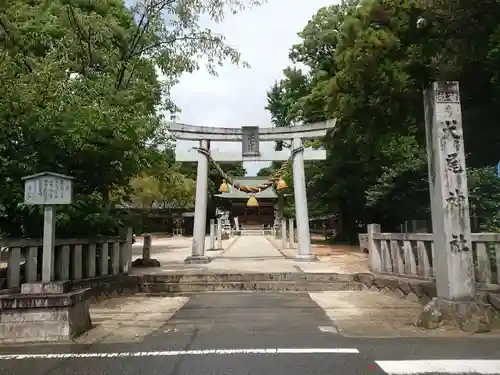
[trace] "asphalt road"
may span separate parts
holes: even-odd
[[[67,345],[45,345],[14,347],[0,347],[0,375],[7,375],[170,375],[217,375],[221,374],[290,375],[346,375],[426,372],[431,374],[444,373],[500,373],[500,340],[479,338],[455,339],[357,339],[345,338],[337,334],[323,311],[304,293],[212,293],[193,296],[181,310],[159,330],[141,342],[87,346]]]

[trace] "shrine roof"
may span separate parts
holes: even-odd
[[[245,177],[238,177],[234,179],[234,183],[237,183],[241,185],[255,186],[266,183],[271,177],[259,176],[249,176]],[[226,193],[217,194],[214,196],[226,199],[248,199],[251,195],[236,189],[229,185],[229,191],[230,192]],[[256,198],[271,199],[277,199],[278,197],[272,186],[265,190],[255,194]]]

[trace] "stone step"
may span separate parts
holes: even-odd
[[[286,281],[268,282],[224,282],[202,283],[157,283],[143,284],[139,292],[153,295],[156,294],[185,293],[229,291],[262,291],[285,292],[310,291],[327,291],[362,290],[364,286],[360,283],[354,282],[304,282]]]
[[[270,282],[283,281],[306,282],[350,282],[355,281],[354,275],[348,274],[326,273],[311,273],[285,272],[283,273],[276,272],[272,273],[210,273],[188,274],[173,273],[169,274],[151,274],[142,276],[143,283],[201,283],[224,282]]]
[[[240,233],[241,236],[252,235],[262,236],[266,234],[265,233],[264,230],[241,230]]]

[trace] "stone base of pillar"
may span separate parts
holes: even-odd
[[[132,262],[132,267],[139,268],[152,268],[159,267],[161,266],[160,262],[156,259],[148,258],[138,258]]]
[[[297,254],[294,259],[297,261],[316,261],[319,259],[314,255],[313,254],[307,255]]]
[[[204,250],[207,251],[220,251],[224,250],[221,246],[220,248],[216,246],[214,248],[206,249]]]
[[[5,294],[0,297],[0,343],[17,343],[63,341],[67,342],[91,329],[92,325],[87,298],[90,288],[71,291],[71,282],[38,282],[22,284],[20,294]]]
[[[428,329],[435,329],[444,326],[451,326],[456,327],[466,332],[475,333],[482,333],[491,331],[492,329],[500,327],[500,318],[492,306],[484,302],[476,300],[470,301],[450,301],[440,298],[433,298],[423,309],[417,321],[417,326]]]
[[[207,264],[211,262],[211,258],[207,256],[189,256],[185,259],[184,263],[187,264]]]

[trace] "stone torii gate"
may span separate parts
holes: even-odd
[[[260,128],[256,126],[247,126],[239,128],[227,128],[196,126],[177,123],[172,123],[169,129],[176,139],[181,140],[199,141],[199,147],[188,151],[176,150],[176,161],[183,162],[197,162],[197,172],[195,214],[193,234],[192,255],[185,259],[185,263],[210,263],[210,258],[205,255],[206,220],[208,197],[208,179],[209,161],[206,153],[210,153],[210,157],[217,162],[262,161],[285,161],[292,157],[294,194],[299,247],[297,256],[297,260],[310,260],[314,259],[311,248],[304,166],[304,160],[326,160],[326,151],[303,147],[303,140],[318,138],[325,136],[328,130],[335,127],[336,120],[329,121],[286,128]],[[273,151],[259,151],[259,141],[291,141],[291,150]],[[242,142],[242,152],[228,152],[217,150],[210,150],[210,141],[219,142]]]

